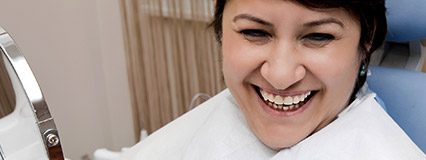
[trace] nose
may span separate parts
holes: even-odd
[[[290,46],[283,46],[283,45],[272,50],[268,55],[260,69],[261,74],[266,81],[267,81],[276,89],[285,89],[300,81],[305,77],[306,73],[306,69],[302,62],[301,57],[295,48]]]

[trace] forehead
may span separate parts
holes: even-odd
[[[231,16],[235,14],[248,14],[252,15],[257,16],[271,22],[278,21],[285,21],[287,17],[296,17],[300,20],[314,20],[320,18],[325,18],[332,17],[338,19],[343,22],[350,23],[359,23],[357,18],[351,14],[346,10],[342,8],[309,8],[305,6],[294,0],[227,0],[224,10],[224,16]]]

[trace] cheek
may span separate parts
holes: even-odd
[[[358,49],[358,40],[357,36],[352,36],[355,38],[349,38],[333,45],[329,47],[324,50],[311,55],[310,62],[312,64],[311,69],[314,70],[314,74],[322,80],[326,85],[331,86],[340,86],[336,84],[354,83],[356,78],[359,66],[360,60],[360,53]]]
[[[242,39],[235,34],[230,34],[224,31],[222,51],[223,57],[223,72],[226,79],[236,81],[241,81],[253,72],[261,63],[261,57],[258,55],[262,55],[261,51],[257,50],[252,46],[248,45],[246,41]]]
[[[334,67],[328,71],[327,79],[326,80],[327,90],[331,91],[332,96],[341,97],[340,100],[347,100],[352,92],[357,76],[357,69],[358,64],[355,62],[352,63],[344,64]]]
[[[356,79],[358,75],[358,71],[360,63],[360,54],[357,43],[358,39],[356,37],[348,40],[343,40],[329,47],[322,50],[317,50],[316,52],[310,51],[309,57],[304,57],[310,60],[307,64],[308,69],[319,82],[322,83],[322,88],[324,89],[322,103],[327,104],[324,106],[334,106],[339,108],[347,103],[352,92],[355,84]]]
[[[319,78],[324,85],[327,95],[331,99],[336,99],[336,97],[340,97],[338,99],[342,100],[342,102],[335,102],[338,103],[346,103],[351,93],[352,93],[355,82],[358,75],[358,69],[360,64],[359,59],[359,53],[356,47],[351,50],[339,50],[334,52],[337,54],[330,54],[330,56],[324,56],[324,58],[317,58],[319,64],[314,67],[313,71],[315,75]]]
[[[335,84],[344,83],[348,81],[352,81],[356,78],[356,74],[359,61],[358,63],[355,56],[354,59],[337,59],[334,61],[327,60],[329,61],[323,64],[326,64],[322,66],[321,72],[323,72],[321,76],[327,84],[332,85],[330,84]]]

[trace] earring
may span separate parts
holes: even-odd
[[[366,72],[366,67],[365,63],[362,63],[361,66],[359,74],[360,78],[361,77],[365,76],[367,71]]]

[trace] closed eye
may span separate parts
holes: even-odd
[[[312,47],[320,47],[324,46],[332,41],[336,39],[336,37],[334,35],[326,33],[311,33],[302,37],[304,43]]]
[[[259,29],[244,29],[238,32],[245,37],[244,38],[251,42],[267,42],[272,36],[271,34],[266,31]]]
[[[313,33],[309,34],[305,36],[304,35],[304,39],[306,39],[314,41],[327,41],[334,40],[335,38],[332,34],[322,33]]]

